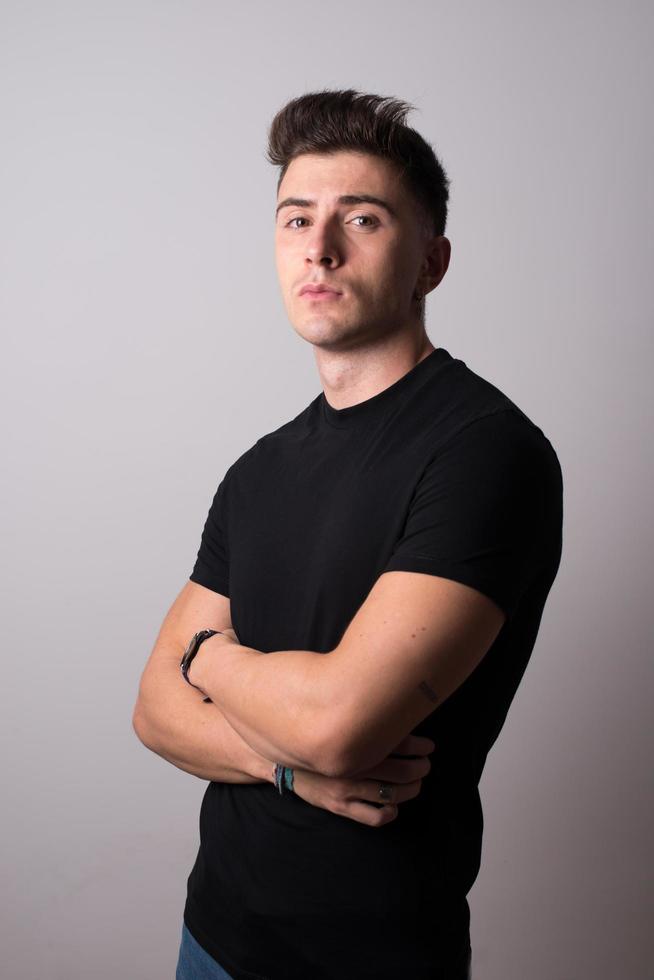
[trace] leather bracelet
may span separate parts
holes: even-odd
[[[195,633],[190,642],[180,662],[180,669],[183,677],[187,683],[199,690],[202,690],[192,683],[187,675],[191,664],[202,642],[211,636],[225,632],[212,629],[207,629]],[[211,698],[205,697],[203,702],[211,702]]]

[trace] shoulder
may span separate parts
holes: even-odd
[[[442,454],[469,460],[472,466],[477,459],[483,464],[494,463],[494,470],[508,465],[523,466],[540,466],[560,472],[560,466],[557,454],[550,440],[539,426],[514,404],[504,404],[478,412],[471,417],[465,417],[452,427],[437,447],[435,456]]]
[[[498,452],[504,447],[506,451],[531,448],[535,453],[557,456],[551,443],[543,431],[515,401],[489,380],[471,369],[464,360],[447,355],[420,390],[416,410],[425,440],[436,451],[451,445],[463,445],[478,442],[479,450],[495,448]],[[491,446],[484,446],[484,437],[492,439]]]
[[[226,475],[231,481],[250,478],[255,474],[261,474],[264,469],[275,465],[288,456],[309,433],[312,425],[318,399],[316,399],[292,419],[262,435],[231,464]]]
[[[432,501],[447,502],[450,515],[458,515],[458,520],[471,526],[494,527],[498,534],[502,528],[515,535],[532,534],[537,527],[551,538],[559,535],[563,517],[563,477],[557,453],[543,430],[516,407],[500,407],[465,421],[453,430],[432,455],[423,473],[424,491]]]

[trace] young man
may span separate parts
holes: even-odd
[[[478,786],[488,751],[498,736],[534,646],[547,596],[559,568],[562,539],[562,479],[557,455],[543,432],[507,396],[426,337],[423,299],[444,277],[451,253],[445,230],[449,182],[431,147],[403,122],[408,104],[348,90],[315,92],[292,101],[277,114],[269,132],[269,159],[280,166],[276,209],[276,261],[283,298],[292,327],[314,350],[322,392],[292,420],[260,439],[228,468],[212,500],[192,574],[167,614],[142,678],[133,724],[145,745],[181,768],[209,780],[200,815],[200,848],[189,880],[177,979],[230,977],[240,980],[465,980],[470,974],[469,891],[479,871],[483,821]]]

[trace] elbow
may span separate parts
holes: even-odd
[[[311,770],[318,774],[330,777],[340,777],[346,774],[342,770],[341,760],[331,755],[320,753],[314,759],[311,766]]]
[[[307,768],[318,774],[332,777],[340,775],[339,771],[341,763],[337,745],[329,730],[322,736],[317,733],[314,727],[314,737],[309,745],[305,745],[305,753],[307,760]]]
[[[353,778],[359,775],[371,767],[364,763],[351,753],[343,752],[333,755],[328,761],[328,771],[324,774],[345,779]]]
[[[313,748],[312,757],[312,765],[313,771],[329,777],[335,777],[346,778],[358,771],[362,768],[354,757],[354,753],[344,740],[342,730],[336,731],[328,727],[327,731]]]
[[[151,728],[148,724],[143,710],[139,700],[137,701],[132,714],[132,727],[134,732],[141,743],[147,748],[153,750],[153,744]]]
[[[359,762],[351,754],[332,752],[325,752],[321,757],[317,759],[314,771],[326,776],[338,778],[352,778],[362,773],[367,767]]]
[[[158,752],[155,741],[156,729],[156,716],[150,690],[144,679],[145,674],[140,680],[138,687],[137,695],[132,714],[132,729],[141,743],[150,750]]]
[[[145,737],[144,733],[145,727],[142,715],[138,702],[137,703],[132,714],[132,728],[138,739],[142,742],[144,742]]]
[[[380,745],[382,732],[375,732],[371,726],[362,730],[361,725],[355,726],[353,731],[346,725],[341,725],[337,731],[332,730],[331,734],[324,739],[316,757],[321,772],[326,775],[343,778],[352,778],[368,771],[385,759],[392,750],[392,746],[388,747],[388,737],[383,738],[384,745]]]

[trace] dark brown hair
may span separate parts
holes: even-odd
[[[429,235],[444,235],[447,218],[450,180],[430,144],[418,132],[403,123],[407,113],[416,107],[402,100],[357,92],[353,89],[339,90],[325,89],[294,98],[276,113],[269,128],[266,160],[282,168],[277,183],[278,191],[289,164],[295,157],[305,153],[332,153],[345,150],[369,153],[393,163],[405,185],[424,214]]]

